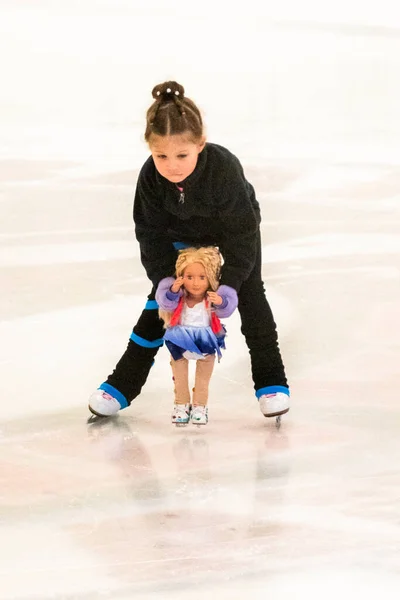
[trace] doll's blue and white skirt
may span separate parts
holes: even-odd
[[[220,350],[225,348],[225,343],[224,341],[226,333],[225,328],[222,334],[217,335],[212,331],[211,327],[196,327],[177,325],[172,327],[168,327],[164,335],[165,342],[174,360],[178,360],[182,358],[192,359],[196,360],[204,358],[204,355],[217,353],[219,361],[222,355]]]

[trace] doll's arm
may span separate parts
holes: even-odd
[[[220,318],[225,318],[230,316],[234,312],[237,307],[238,303],[238,297],[237,293],[235,289],[226,285],[222,285],[217,289],[216,294],[222,298],[222,303],[218,305],[213,305],[215,310],[215,314]]]
[[[169,277],[162,279],[158,285],[155,297],[158,304],[161,309],[167,311],[173,311],[178,307],[179,300],[183,293],[181,289],[175,293],[171,291],[171,288],[174,284],[176,280],[172,277]]]

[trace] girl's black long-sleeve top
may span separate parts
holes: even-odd
[[[239,291],[242,282],[247,279],[255,264],[257,234],[260,222],[260,209],[252,185],[246,180],[240,162],[231,152],[219,145],[207,143],[199,155],[195,171],[178,186],[183,188],[183,194],[176,184],[170,182],[159,174],[150,155],[140,171],[137,183],[133,212],[136,236],[140,246],[141,260],[149,278],[155,287],[165,277],[173,275],[175,271],[176,253],[172,242],[181,242],[196,246],[214,245],[219,247],[224,261],[221,273],[221,284],[228,285]]]

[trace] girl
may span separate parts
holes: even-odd
[[[221,261],[219,252],[215,247],[208,248],[190,248],[180,251],[176,264],[176,279],[170,277],[162,279],[157,288],[156,299],[160,308],[159,315],[167,327],[164,337],[167,346],[171,353],[171,363],[175,388],[175,399],[172,422],[178,424],[186,424],[190,421],[199,425],[208,423],[208,411],[207,407],[209,382],[212,374],[216,352],[221,357],[221,350],[224,346],[225,331],[218,318],[231,316],[238,303],[236,291],[228,286],[218,286]],[[191,408],[188,376],[188,359],[196,359],[195,386],[193,392],[193,402]]]
[[[136,236],[140,246],[141,261],[153,286],[144,309],[132,333],[126,350],[109,377],[89,399],[89,408],[95,415],[110,416],[127,407],[140,392],[146,380],[156,353],[163,342],[163,323],[158,314],[155,291],[161,279],[173,275],[178,249],[189,246],[218,246],[224,258],[220,282],[238,291],[238,304],[242,325],[241,329],[249,349],[254,387],[261,411],[267,417],[281,415],[289,410],[289,391],[278,343],[276,327],[265,293],[261,273],[260,209],[252,185],[246,180],[239,160],[225,148],[216,144],[206,143],[201,115],[195,103],[184,96],[184,87],[171,81],[156,86],[152,92],[154,101],[148,110],[145,135],[151,154],[141,170],[138,178],[133,211]]]

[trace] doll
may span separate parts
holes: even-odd
[[[190,422],[199,425],[208,424],[208,390],[216,355],[221,358],[221,349],[225,348],[225,339],[226,331],[218,317],[229,317],[237,307],[238,300],[236,291],[228,285],[219,286],[219,280],[221,264],[221,256],[217,248],[211,247],[194,248],[190,247],[180,251],[176,264],[176,278],[168,277],[161,280],[157,288],[156,299],[159,305],[159,314],[166,328],[164,340],[171,354],[171,363],[175,388],[175,397],[172,422],[178,425],[184,425]],[[192,402],[189,389],[189,360],[196,360],[195,383]]]

